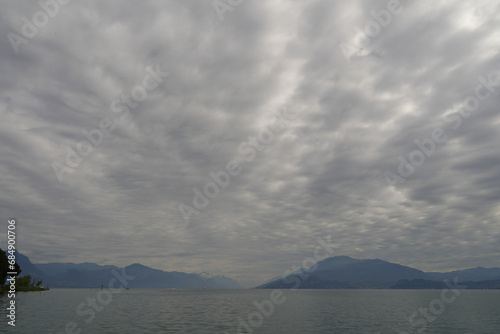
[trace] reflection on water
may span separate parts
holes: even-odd
[[[287,333],[399,333],[403,331],[415,334],[420,327],[412,326],[408,317],[421,308],[426,308],[433,299],[439,298],[441,290],[311,290],[285,291],[281,298],[282,304],[277,305],[269,301],[272,290],[190,290],[136,289],[124,290],[114,294],[99,294],[100,290],[80,289],[53,289],[45,292],[18,293],[16,303],[16,328],[7,327],[7,296],[2,294],[0,316],[4,323],[0,327],[0,333],[65,333],[66,326],[75,333],[81,328],[81,333],[227,333],[247,332],[276,334]],[[427,323],[425,333],[500,333],[500,290],[462,290],[461,295],[431,322]]]

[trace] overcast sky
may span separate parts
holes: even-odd
[[[0,217],[3,221],[2,244],[5,248],[7,219],[17,217],[17,248],[34,262],[91,262],[124,266],[137,262],[159,269],[223,274],[239,280],[257,282],[279,275],[314,252],[318,237],[330,236],[338,254],[359,258],[378,258],[428,271],[499,266],[500,250],[500,115],[499,111],[500,73],[500,3],[489,1],[304,1],[180,1],[73,1],[46,6],[47,15],[36,1],[2,1],[0,16]],[[220,186],[214,183],[209,173],[218,173]],[[415,140],[426,143],[421,150]]]

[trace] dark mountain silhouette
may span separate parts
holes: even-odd
[[[204,277],[198,274],[179,272],[167,272],[147,267],[137,263],[126,267],[125,268],[127,275],[135,276],[134,280],[130,281],[130,287],[143,287],[145,286],[153,288],[200,288],[202,287],[218,289],[227,288],[241,288],[238,283],[224,276],[208,277]]]
[[[317,269],[309,274],[306,272],[296,272],[283,279],[279,279],[263,285],[256,288],[289,288],[294,286],[298,288],[387,288],[395,284],[401,279],[428,279],[427,274],[419,270],[377,259],[361,260],[355,259],[345,256],[337,256],[328,258],[317,263]]]
[[[19,275],[20,277],[25,276],[29,274],[33,278],[45,280],[47,276],[45,273],[34,265],[32,263],[28,257],[16,251],[15,255],[15,259],[21,269],[21,274]]]
[[[387,284],[392,282],[396,282],[401,279],[430,278],[427,274],[422,271],[386,261],[376,259],[349,261],[340,258],[340,265],[335,258],[329,258],[318,263],[318,269],[313,275],[323,279],[331,279],[361,283],[376,283]]]
[[[351,288],[441,288],[445,285],[442,281],[446,278],[453,282],[458,275],[459,281],[469,281],[474,282],[485,281],[492,278],[497,278],[497,274],[500,268],[477,268],[445,273],[427,273],[420,270],[377,259],[355,259],[345,256],[337,256],[328,258],[317,263],[317,269],[309,273],[303,269],[284,277],[273,280],[257,287],[267,289],[284,289],[289,288],[312,289]],[[495,286],[496,282],[484,284],[486,286]],[[482,284],[469,284],[468,286],[479,286]]]
[[[134,278],[126,282],[129,284],[125,287],[132,288],[201,288],[205,287],[211,289],[238,289],[242,287],[235,281],[229,278],[222,276],[216,276],[212,277],[204,272],[202,275],[192,273],[174,272],[168,272],[148,267],[138,263],[122,268],[111,265],[104,265],[104,266],[89,262],[77,264],[73,263],[58,263],[32,264],[28,257],[18,253],[16,259],[22,270],[21,276],[30,275],[37,278],[41,278],[45,286],[52,288],[98,288],[102,286],[107,287],[110,281],[114,277],[113,270],[121,274],[123,269],[127,276],[134,276]],[[117,282],[114,287],[119,287]]]
[[[309,273],[304,270],[300,270],[285,277],[278,277],[256,288],[283,289],[291,288],[312,289],[331,289],[380,288],[422,289],[445,288],[444,279],[454,282],[456,277],[461,284],[471,289],[495,289],[500,288],[500,268],[486,268],[480,267],[443,273],[437,272],[424,272],[420,270],[377,259],[354,259],[347,256],[335,256],[324,260],[317,263],[317,269]],[[21,276],[30,275],[35,278],[43,279],[44,285],[51,287],[82,288],[95,288],[107,285],[113,277],[113,271],[122,272],[123,269],[127,275],[135,277],[128,282],[128,288],[213,288],[218,289],[233,288],[237,289],[242,287],[235,281],[223,276],[211,276],[205,273],[198,274],[179,272],[169,272],[151,268],[138,263],[122,268],[111,265],[104,266],[89,262],[83,263],[56,263],[34,264],[24,255],[17,253],[16,259],[22,270]]]
[[[491,268],[478,267],[469,269],[461,270],[444,273],[435,272],[431,272],[427,273],[433,280],[439,280],[441,281],[445,279],[452,280],[456,277],[458,277],[458,280],[463,282],[468,281],[496,280],[500,279],[500,268]]]

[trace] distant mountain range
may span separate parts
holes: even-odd
[[[336,256],[328,258],[317,263],[317,269],[309,273],[305,270],[300,270],[284,277],[272,280],[255,288],[264,289],[329,289],[342,288],[346,289],[365,288],[397,288],[412,289],[425,288],[429,289],[436,288],[442,288],[446,285],[442,282],[446,279],[454,283],[456,279],[468,288],[500,288],[500,268],[484,268],[480,267],[444,273],[434,272],[424,272],[420,270],[377,259],[355,259],[345,256]]]
[[[176,288],[181,289],[185,288],[194,289],[198,288],[217,289],[241,289],[241,286],[236,281],[224,276],[211,276],[206,273],[199,274],[179,272],[168,272],[152,268],[136,263],[123,268],[111,265],[100,265],[93,263],[58,263],[32,264],[28,257],[17,252],[16,257],[16,262],[20,265],[22,272],[20,276],[30,275],[34,278],[39,278],[43,280],[44,285],[53,288],[95,288],[107,285],[114,276],[112,271],[116,271],[120,273],[124,270],[125,274],[134,278],[128,281],[127,288]]]
[[[317,263],[317,269],[309,273],[303,269],[290,274],[284,277],[278,277],[256,287],[262,289],[350,289],[373,288],[414,289],[441,289],[446,287],[445,280],[452,282],[457,282],[469,289],[500,289],[500,268],[486,268],[480,267],[443,273],[437,272],[424,272],[420,270],[378,259],[354,259],[347,256],[336,256],[328,258]],[[211,276],[206,273],[197,274],[180,272],[169,272],[151,268],[138,263],[122,268],[111,265],[100,265],[93,263],[56,263],[32,264],[28,257],[17,252],[16,259],[22,270],[21,276],[29,274],[35,278],[41,278],[46,286],[57,288],[96,288],[107,284],[113,277],[113,271],[124,272],[128,275],[135,277],[128,282],[128,288],[179,288],[240,289],[238,282],[224,276]]]

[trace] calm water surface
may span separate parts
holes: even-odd
[[[287,291],[277,300],[283,304],[270,306],[271,302],[265,302],[265,308],[260,313],[253,302],[269,301],[272,290],[187,290],[131,289],[112,294],[111,300],[106,300],[107,295],[101,294],[99,303],[96,298],[100,290],[80,289],[54,289],[44,292],[17,293],[16,328],[7,325],[6,309],[8,300],[6,294],[0,297],[1,333],[65,333],[65,326],[76,326],[74,333],[109,333],[229,333],[243,333],[267,333],[271,334],[314,333],[416,333],[425,328],[424,333],[500,333],[500,290],[461,290],[457,299],[449,304],[441,302],[441,290],[309,290]],[[433,309],[435,315],[429,311],[427,320],[420,313],[411,320],[408,318],[420,309]],[[95,298],[98,311],[94,311],[88,303],[88,297],[91,303]]]

